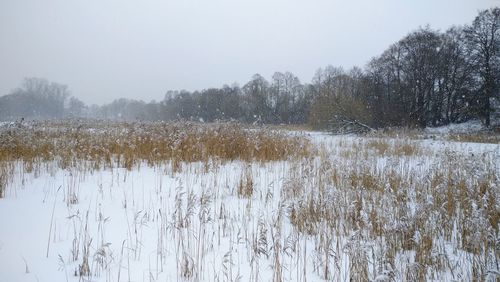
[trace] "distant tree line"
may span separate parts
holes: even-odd
[[[232,120],[249,123],[284,124],[308,124],[318,129],[350,130],[354,128],[377,128],[389,126],[435,126],[461,122],[475,118],[481,119],[487,127],[493,119],[497,121],[500,103],[500,8],[481,11],[470,25],[455,27],[443,32],[424,27],[410,33],[392,45],[379,56],[372,59],[364,69],[355,67],[347,71],[340,67],[329,66],[318,69],[311,83],[303,83],[291,72],[276,72],[269,81],[257,73],[243,86],[234,85],[191,92],[185,91],[168,91],[162,101],[143,102],[135,100],[119,99],[102,106],[87,106],[77,99],[70,96],[66,86],[34,78],[25,79],[20,88],[7,95],[0,97],[0,119],[82,117],[130,120],[189,120],[209,122],[220,120]]]
[[[116,100],[109,104],[99,107],[95,107],[91,110],[94,116],[107,119],[150,120],[189,120],[209,122],[221,120],[231,120],[248,123],[269,123],[278,124],[282,123],[293,124],[305,123],[307,119],[307,111],[309,106],[304,85],[301,84],[298,78],[289,72],[283,73],[278,72],[273,75],[271,83],[259,74],[254,75],[250,81],[242,87],[235,85],[190,92],[186,91],[168,91],[162,101],[146,103],[141,101],[122,99]]]
[[[74,97],[70,97],[70,93],[67,86],[39,78],[25,78],[20,87],[14,90],[9,94],[0,97],[0,120],[15,120],[21,118],[44,119],[71,117],[78,117],[84,115],[86,107],[83,102]]]

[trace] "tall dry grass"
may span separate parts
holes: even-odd
[[[293,137],[275,130],[257,129],[246,129],[240,124],[222,124],[168,123],[159,122],[151,123],[103,122],[79,121],[47,121],[29,123],[22,127],[10,128],[0,128],[0,193],[7,182],[8,163],[20,161],[26,172],[41,169],[43,163],[56,162],[59,168],[93,170],[109,167],[124,167],[130,170],[144,163],[153,166],[169,163],[174,172],[180,170],[183,162],[201,162],[210,165],[239,160],[247,162],[254,161],[261,162],[291,159],[309,155],[312,149],[311,144],[305,138]]]
[[[95,218],[89,220],[89,212],[72,214],[67,220],[73,227],[74,238],[68,263],[73,263],[74,273],[86,279],[102,275],[112,277],[113,262],[118,263],[117,278],[130,280],[133,262],[148,259],[150,264],[147,275],[152,282],[174,266],[179,279],[190,281],[229,281],[240,280],[307,281],[318,279],[333,281],[420,281],[431,280],[484,281],[498,279],[499,254],[500,182],[498,175],[498,156],[494,153],[470,154],[444,147],[432,148],[408,139],[360,138],[335,137],[337,141],[315,147],[309,141],[272,130],[245,129],[235,124],[204,125],[189,123],[87,123],[50,122],[34,124],[0,135],[0,173],[5,167],[9,176],[14,163],[22,163],[17,167],[32,173],[45,168],[47,163],[69,170],[67,189],[63,190],[64,202],[70,211],[72,205],[79,204],[79,182],[84,171],[115,167],[122,167],[132,171],[144,164],[172,169],[181,178],[173,190],[154,187],[147,204],[141,204],[134,191],[123,191],[122,207],[127,223],[127,231],[120,248],[112,250],[105,239],[109,221],[101,212],[99,204],[92,213]],[[146,249],[145,241],[155,242],[156,250]],[[238,159],[234,169],[228,163]],[[157,169],[157,173],[164,174],[166,169]],[[229,165],[219,171],[221,164]]]
[[[500,278],[497,274],[499,259],[500,180],[498,176],[498,159],[494,152],[480,155],[458,153],[452,150],[434,151],[429,148],[424,149],[416,142],[405,140],[368,139],[361,142],[355,139],[350,141],[338,142],[335,150],[323,151],[317,159],[310,159],[294,166],[283,188],[289,208],[288,217],[297,232],[314,238],[320,271],[325,279],[333,275],[335,256],[329,254],[343,238],[347,238],[343,251],[349,258],[349,277],[355,281],[365,281],[378,279],[420,281],[432,279],[436,280],[457,279],[484,281],[488,277]],[[400,260],[409,259],[406,263]]]

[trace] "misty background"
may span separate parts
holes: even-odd
[[[274,0],[156,1],[108,0],[104,1],[32,0],[2,0],[0,4],[0,95],[8,94],[20,85],[24,77],[42,77],[69,86],[70,94],[88,104],[104,104],[122,98],[161,101],[168,90],[200,90],[237,82],[242,87],[256,72],[269,80],[275,71],[290,71],[303,82],[310,82],[318,68],[329,65],[342,66],[347,69],[356,66],[364,67],[372,57],[379,55],[390,45],[417,28],[428,24],[433,28],[443,31],[453,25],[470,23],[481,9],[486,9],[499,4],[499,0],[447,0],[401,1],[397,0],[319,1]]]

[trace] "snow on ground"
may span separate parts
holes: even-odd
[[[475,133],[480,131],[484,128],[480,120],[472,120],[467,122],[456,124],[452,124],[444,126],[438,127],[430,127],[425,129],[426,134],[427,133],[434,134],[452,134],[450,133],[459,134],[470,134]]]
[[[246,259],[250,250],[244,247],[244,236],[257,236],[246,230],[264,217],[273,217],[276,202],[269,202],[264,209],[265,200],[250,203],[233,196],[246,165],[238,162],[221,167],[216,171],[205,172],[202,164],[198,163],[185,165],[183,173],[172,175],[165,172],[165,168],[150,168],[145,165],[139,169],[129,172],[124,169],[115,169],[86,176],[75,171],[58,171],[53,174],[36,177],[32,174],[17,175],[5,198],[0,200],[0,222],[4,227],[0,237],[0,281],[55,281],[78,280],[79,263],[72,263],[74,255],[81,262],[82,253],[76,254],[73,243],[85,241],[86,233],[92,240],[91,245],[90,272],[101,275],[90,279],[100,281],[117,281],[119,275],[121,281],[147,281],[151,279],[165,281],[176,281],[180,274],[176,263],[183,255],[178,244],[186,244],[190,255],[205,256],[201,280],[214,280],[229,275],[234,279],[239,275],[249,277]],[[257,198],[264,199],[278,193],[287,168],[287,163],[273,163],[264,166],[256,165],[251,167],[257,185],[262,188]],[[199,201],[202,195],[212,196],[211,202],[207,203],[207,221],[214,221],[214,216],[218,216],[217,224],[207,224],[188,231],[174,225],[195,220],[192,214],[182,214],[182,208],[176,208],[177,203],[188,211],[189,201]],[[190,240],[183,242],[174,240],[185,232],[198,231],[203,228],[204,238],[183,235]],[[73,185],[78,195],[78,203],[68,204],[68,193],[64,190]],[[162,241],[159,229],[173,234],[164,234],[172,241]],[[263,274],[269,271],[268,266],[263,263]],[[230,258],[223,257],[234,249]],[[52,210],[54,210],[53,225],[51,229]],[[197,257],[188,257],[188,263]],[[223,267],[228,267],[228,273],[224,273]],[[254,218],[246,216],[255,212]],[[102,257],[96,256],[102,249]],[[109,270],[102,270],[110,264]]]
[[[325,272],[323,259],[317,257],[318,236],[298,235],[288,218],[290,200],[282,188],[293,175],[297,165],[286,161],[250,164],[237,161],[217,167],[207,167],[201,163],[184,164],[181,172],[173,173],[169,165],[148,167],[145,163],[131,171],[121,168],[107,169],[103,171],[84,172],[73,169],[60,170],[53,163],[27,174],[18,162],[14,181],[8,187],[5,197],[0,200],[0,281],[235,281],[269,281],[275,279],[290,281],[319,281],[325,278],[335,281],[348,281],[353,267],[350,263],[352,237],[360,236],[355,232],[348,236],[337,236],[330,251],[333,255],[330,270]],[[435,157],[446,151],[466,156],[484,156],[495,163],[497,178],[499,174],[500,145],[450,142],[427,140],[409,142],[422,148],[421,155],[414,157],[401,156],[398,161],[389,155],[366,159],[375,162],[371,169],[381,171],[394,162],[402,171],[409,166],[419,167],[422,174],[430,173],[436,166]],[[346,161],[339,157],[351,150],[357,155],[356,147],[376,139],[328,135],[323,133],[303,133],[325,149],[333,166]],[[397,253],[396,263],[390,267],[369,265],[369,277],[377,281],[401,280],[408,277],[405,268],[415,255],[410,251]],[[456,269],[458,274],[428,274],[427,278],[468,280],[468,255],[443,241],[439,245],[456,255],[453,261],[462,265]],[[237,190],[246,181],[253,182],[254,192],[250,198],[240,197]],[[308,187],[314,187],[318,180],[311,179]],[[368,244],[358,248],[370,248]],[[319,171],[315,177],[322,177]],[[398,141],[387,139],[389,143]]]

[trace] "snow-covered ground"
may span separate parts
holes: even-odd
[[[445,125],[447,126],[434,127],[430,127],[425,129],[425,132],[429,133],[446,134],[454,133],[457,134],[471,134],[476,133],[484,129],[484,127],[480,120],[472,120],[464,123]]]
[[[203,163],[184,163],[180,172],[173,172],[168,164],[152,167],[144,163],[129,171],[123,168],[113,168],[92,172],[70,168],[62,170],[51,162],[31,172],[25,172],[22,163],[17,162],[15,176],[0,201],[0,281],[281,281],[341,281],[358,280],[395,281],[418,279],[467,281],[478,275],[484,278],[498,278],[498,252],[480,251],[476,254],[464,250],[463,240],[487,240],[487,231],[500,246],[498,225],[494,225],[488,211],[499,212],[500,145],[450,142],[429,140],[415,141],[410,140],[332,136],[321,133],[301,133],[315,143],[319,149],[317,156],[302,160],[269,162],[264,163],[236,161],[211,167]],[[436,199],[442,194],[433,190],[459,193],[461,180],[470,192],[483,180],[488,181],[482,208],[471,200],[476,221],[469,224],[483,224],[476,238],[464,233],[460,223],[470,220],[461,213],[445,209],[450,201]],[[242,195],[238,189],[253,188],[249,196]],[[429,236],[433,237],[430,246],[425,245]],[[437,204],[443,204],[443,211],[436,208]],[[439,231],[450,227],[450,233]],[[442,217],[448,210],[449,218]]]

